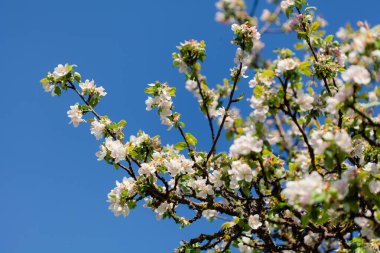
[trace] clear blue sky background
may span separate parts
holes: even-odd
[[[0,253],[48,253],[89,252],[93,253],[150,252],[171,252],[181,239],[194,236],[202,230],[212,230],[207,223],[199,223],[182,231],[170,221],[157,222],[154,214],[148,209],[138,208],[126,219],[116,218],[107,210],[106,195],[114,185],[114,181],[125,175],[102,162],[97,162],[94,154],[99,145],[89,133],[88,126],[84,125],[76,129],[68,125],[67,108],[78,100],[70,93],[58,98],[44,93],[39,83],[40,78],[59,63],[75,63],[84,78],[95,79],[96,83],[106,86],[108,94],[97,109],[102,114],[107,114],[114,120],[125,118],[128,122],[126,134],[135,134],[140,128],[152,135],[161,134],[164,143],[175,143],[180,139],[176,132],[167,132],[166,127],[161,126],[155,112],[146,112],[144,102],[146,96],[143,91],[147,83],[157,80],[167,81],[178,88],[178,97],[175,101],[177,111],[182,112],[188,131],[195,133],[200,141],[200,148],[209,147],[208,131],[199,131],[199,126],[206,126],[206,121],[198,112],[188,109],[197,106],[196,100],[184,89],[184,78],[172,67],[171,54],[179,42],[191,38],[206,40],[208,56],[202,72],[208,76],[209,84],[214,85],[228,75],[228,69],[232,66],[235,47],[229,43],[232,35],[229,27],[214,23],[215,8],[214,1],[196,0],[87,1],[77,0],[56,1],[50,0],[0,0],[0,72],[1,76],[0,121],[1,144],[0,151]],[[319,0],[310,3],[319,6],[318,13],[329,20],[328,30],[333,33],[348,21],[367,20],[373,25],[379,23],[378,12],[380,5],[379,0]],[[271,48],[289,45],[295,35],[284,36],[278,35],[267,35],[262,40]]]

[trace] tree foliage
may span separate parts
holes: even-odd
[[[380,117],[378,113],[380,90],[377,84],[380,78],[380,26],[370,27],[366,22],[358,22],[357,29],[349,26],[340,29],[335,36],[325,32],[326,21],[317,16],[317,9],[303,0],[270,1],[269,9],[264,9],[259,20],[255,15],[257,0],[248,14],[244,0],[219,0],[217,6],[216,21],[231,24],[232,42],[236,47],[235,64],[221,86],[209,86],[201,68],[206,58],[206,45],[204,41],[188,40],[181,43],[173,54],[173,63],[185,77],[187,89],[194,94],[207,121],[204,126],[211,136],[210,149],[198,150],[196,135],[187,132],[180,113],[176,112],[172,99],[176,94],[176,88],[164,82],[151,83],[145,90],[148,96],[145,109],[157,111],[161,122],[184,140],[164,147],[158,135],[153,137],[141,131],[127,140],[124,133],[125,120],[115,122],[107,116],[99,114],[94,110],[106,93],[103,87],[97,87],[94,81],[83,80],[75,65],[59,65],[41,81],[45,90],[59,96],[65,91],[72,91],[81,99],[68,110],[68,116],[75,127],[84,122],[91,123],[90,132],[102,142],[97,153],[97,158],[125,171],[126,175],[108,195],[109,208],[117,216],[126,215],[141,202],[161,219],[171,219],[182,227],[188,226],[202,218],[212,221],[216,219],[226,220],[214,234],[202,234],[188,241],[182,241],[176,252],[230,252],[233,246],[244,252],[378,252],[380,243],[380,141]],[[299,40],[292,49],[282,48],[275,50],[275,59],[265,59],[261,56],[266,34],[272,32],[295,34]],[[240,116],[238,106],[244,95],[236,95],[237,85],[248,85],[253,90],[249,97],[251,112],[247,119]],[[233,141],[228,152],[218,152],[218,142],[224,135]],[[192,210],[192,216],[185,218],[176,212],[181,206]],[[248,80],[247,71],[253,71],[254,76]]]

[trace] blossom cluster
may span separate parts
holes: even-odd
[[[358,22],[358,30],[348,26],[339,30],[335,38],[322,30],[328,23],[315,15],[315,8],[308,6],[305,0],[267,1],[276,6],[274,12],[264,8],[261,16],[262,28],[256,17],[248,14],[244,0],[219,0],[217,4],[217,22],[230,23],[236,50],[234,64],[221,85],[209,85],[206,77],[202,72],[202,65],[206,58],[206,45],[204,41],[188,40],[181,43],[173,54],[173,64],[184,76],[184,88],[194,94],[206,119],[198,123],[210,129],[211,141],[208,148],[206,140],[198,140],[192,133],[188,132],[178,113],[174,111],[175,88],[164,82],[150,83],[145,91],[149,96],[145,103],[148,111],[156,108],[162,124],[172,129],[171,134],[178,134],[180,141],[172,145],[162,145],[160,136],[152,136],[142,131],[126,139],[124,133],[125,121],[114,122],[105,115],[98,114],[94,109],[106,94],[104,88],[88,78],[83,82],[74,65],[59,65],[41,81],[44,89],[54,95],[61,95],[62,91],[73,90],[80,99],[67,113],[71,123],[76,127],[86,122],[90,123],[90,131],[100,143],[97,159],[124,171],[127,176],[108,193],[109,209],[117,216],[127,216],[140,202],[160,219],[171,219],[182,227],[189,226],[201,219],[214,222],[219,229],[215,233],[203,234],[182,243],[174,252],[228,252],[234,246],[241,252],[377,252],[380,248],[380,125],[379,104],[380,88],[376,84],[380,79],[380,30],[378,26],[372,28],[365,22]],[[258,52],[263,49],[262,39],[273,25],[282,26],[286,32],[294,32],[299,40],[292,51],[286,47],[275,50],[273,59],[264,59]],[[224,152],[218,145],[224,134],[230,142]],[[238,87],[245,86],[251,92],[247,98],[237,93]],[[250,111],[240,110],[245,100],[249,103]]]

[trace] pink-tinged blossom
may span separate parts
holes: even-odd
[[[59,64],[54,70],[53,74],[52,74],[53,76],[56,80],[61,78],[61,77],[65,76],[70,72],[69,65],[70,64],[64,64],[66,65]]]
[[[294,0],[283,0],[280,5],[281,5],[282,10],[284,10],[284,11],[291,6],[293,6],[295,4]]]
[[[81,110],[80,109],[78,104],[77,104],[73,106],[70,106],[70,110],[67,113],[68,117],[71,119],[70,124],[72,123],[75,126],[73,127],[78,127],[81,122],[85,122],[84,118],[83,120],[82,117],[83,115]]]
[[[206,179],[200,178],[199,177],[195,179],[193,178],[191,178],[188,184],[189,187],[193,189],[196,193],[196,196],[203,199],[207,198],[208,195],[212,196],[215,194],[211,185],[206,183]]]
[[[91,124],[90,130],[93,135],[95,136],[96,140],[98,140],[102,138],[104,131],[106,127],[106,125],[104,123],[100,122],[96,119],[94,119],[94,120]]]
[[[97,88],[95,84],[93,79],[91,81],[87,79],[84,83],[80,83],[79,85],[82,90],[82,94],[85,95],[97,93],[100,96],[104,96],[107,94],[102,86],[98,87]]]
[[[142,163],[138,171],[138,172],[140,175],[144,175],[148,176],[154,174],[156,170],[156,169],[152,164],[148,163]]]
[[[162,203],[154,210],[157,214],[157,220],[162,219],[163,215],[167,212],[170,211],[173,207],[173,203],[169,203],[166,201]]]
[[[54,96],[56,95],[54,91],[55,85],[50,83],[50,81],[46,78],[42,80],[41,79],[41,83],[45,92],[51,92],[51,95]]]
[[[258,31],[256,26],[252,26],[246,23],[241,25],[235,24],[234,23],[231,27],[231,30],[236,34],[241,34],[245,36],[246,38],[250,38],[252,41],[253,42],[257,41],[261,38],[261,34]]]
[[[185,86],[187,90],[192,91],[196,90],[198,88],[197,83],[196,81],[192,80],[191,81],[190,79],[186,81],[186,86]]]
[[[96,154],[96,156],[99,158],[96,160],[100,161],[104,159],[107,154],[107,150],[105,146],[104,145],[100,145],[99,150]]]
[[[113,159],[114,157],[114,162],[117,163],[123,160],[125,160],[126,156],[126,149],[123,144],[120,140],[113,140],[113,138],[111,137],[107,137],[105,143],[105,147],[110,151],[110,155]]]
[[[352,81],[358,84],[368,85],[371,81],[371,76],[368,70],[362,66],[358,65],[351,65],[342,75],[342,79],[347,82],[348,82]]]

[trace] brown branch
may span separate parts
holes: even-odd
[[[229,97],[229,101],[225,110],[225,113],[222,119],[222,121],[220,125],[215,139],[210,150],[209,150],[205,163],[207,163],[207,162],[213,153],[214,151],[222,130],[225,122],[228,115],[229,110],[233,101],[233,98],[236,87],[240,77],[243,65],[241,62],[239,65],[239,67],[235,77],[232,90]]]

